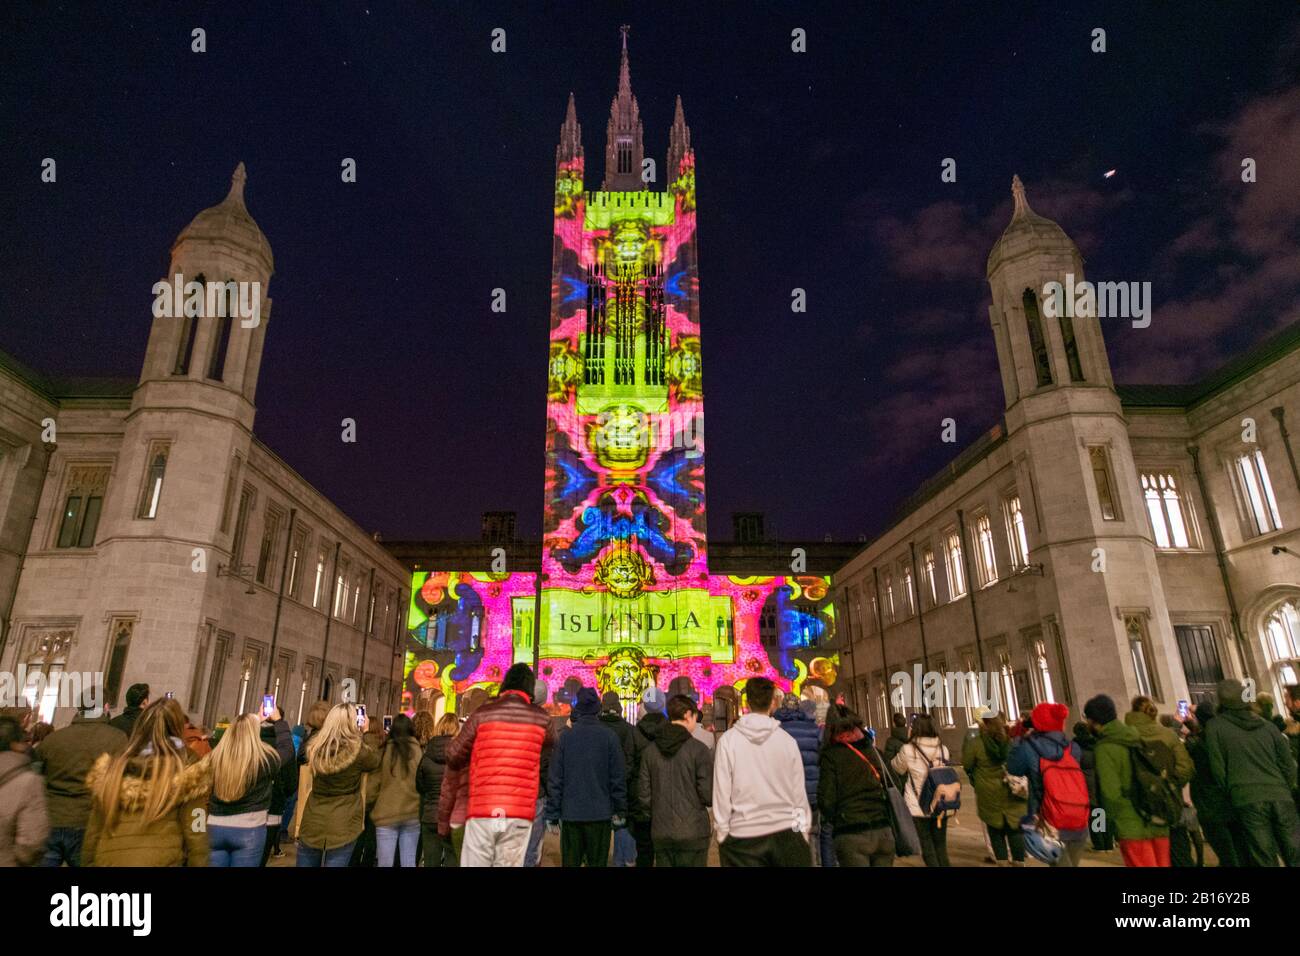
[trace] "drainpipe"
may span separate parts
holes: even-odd
[[[374,584],[375,570],[373,566],[370,570],[368,585],[368,610],[366,622],[367,626],[362,635],[362,654],[360,668],[360,677],[363,690],[366,682],[365,666],[370,635],[370,628],[373,622],[371,607],[377,603],[374,599]]]
[[[275,664],[275,656],[278,639],[278,630],[280,622],[286,582],[287,567],[292,546],[293,534],[296,515],[296,506],[291,511],[280,580],[274,620],[272,638],[270,646],[268,671],[263,695],[270,693]]]
[[[22,547],[13,583],[6,608],[3,629],[0,633],[0,661],[3,661],[9,641],[13,609],[28,553],[35,522],[38,516],[52,458],[57,446],[53,441],[42,445],[45,457],[42,469],[42,479],[36,491],[35,500],[27,525],[27,531],[22,543]]]
[[[909,546],[911,558],[913,595],[912,596],[916,603],[916,610],[920,636],[920,640],[923,653],[923,675],[928,672],[928,655],[923,618],[923,598],[920,586],[920,579],[918,571],[914,542],[909,542]]]
[[[395,631],[393,637],[393,651],[390,666],[390,686],[389,711],[396,713],[398,708],[400,708],[404,686],[397,683],[394,666],[399,659],[404,659],[403,649],[401,637],[403,629],[402,621],[404,616],[404,611],[409,599],[403,599],[403,593],[399,588],[398,597],[397,612],[395,616]],[[396,692],[396,706],[393,705],[393,696]]]
[[[1223,586],[1230,611],[1230,619],[1234,635],[1244,656],[1245,643],[1241,628],[1238,608],[1231,584],[1224,546],[1216,511],[1213,500],[1208,491],[1203,473],[1200,466],[1198,446],[1193,445],[1186,447],[1192,461],[1194,474],[1202,500],[1206,508],[1217,561]]]
[[[1300,490],[1300,469],[1297,465],[1297,461],[1289,437],[1289,433],[1286,428],[1284,418],[1285,412],[1283,407],[1279,406],[1269,410],[1278,422],[1279,429],[1288,458],[1290,466],[1296,486]]]
[[[854,646],[852,620],[850,609],[851,603],[846,586],[845,592],[844,605],[845,631],[848,639],[848,653],[850,661],[850,677],[854,710],[861,714],[858,698],[858,687],[856,679],[856,650]]]
[[[985,671],[985,664],[977,613],[975,593],[976,589],[970,572],[969,551],[963,510],[958,508],[957,513],[961,545],[962,563],[971,610],[973,627],[979,665],[981,673]]]
[[[337,575],[339,555],[342,541],[336,543],[335,553],[332,566],[331,581],[331,586],[326,608],[326,623],[322,656],[322,669],[320,691],[320,698],[324,699],[325,684],[328,679],[328,662],[327,658],[337,585]]]
[[[873,576],[875,600],[875,617],[880,638],[882,657],[882,674],[885,685],[887,706],[893,705],[889,700],[890,677],[888,669],[884,630],[881,609],[878,567],[873,567],[872,572]]]

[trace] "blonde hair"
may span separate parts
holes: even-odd
[[[316,700],[311,705],[308,711],[304,722],[307,727],[314,731],[319,730],[330,710],[330,706],[328,702],[324,700]]]
[[[417,739],[421,744],[427,743],[429,739],[435,735],[436,723],[432,713],[428,711],[421,711],[416,713],[413,719],[414,732]]]
[[[329,710],[320,729],[313,735],[307,746],[308,762],[313,773],[324,773],[323,767],[335,764],[340,751],[360,745],[362,734],[356,723],[356,710],[351,704],[340,703]]]
[[[93,796],[103,810],[105,831],[111,831],[118,821],[123,778],[130,762],[138,758],[146,768],[141,776],[147,796],[142,812],[145,822],[153,822],[163,817],[179,801],[182,775],[187,765],[188,750],[174,742],[181,739],[184,729],[184,713],[173,700],[162,699],[148,706],[139,715],[125,749],[111,759],[103,776],[94,787]]]
[[[434,736],[453,736],[457,734],[460,726],[459,720],[457,716],[454,712],[446,712],[437,722],[434,732]]]
[[[220,800],[233,801],[244,795],[254,784],[261,773],[279,762],[278,753],[260,738],[260,718],[254,714],[245,714],[236,719],[226,731],[210,756],[213,772],[213,794]]]

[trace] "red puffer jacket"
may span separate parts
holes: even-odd
[[[450,772],[469,766],[469,793],[468,818],[499,817],[530,820],[534,818],[539,787],[541,755],[555,743],[550,718],[543,709],[532,704],[529,695],[521,691],[509,690],[477,709],[446,749],[446,763]]]

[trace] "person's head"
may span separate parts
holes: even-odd
[[[584,686],[577,694],[572,711],[574,718],[595,717],[601,713],[601,701],[596,689]]]
[[[125,749],[111,759],[106,770],[92,790],[104,814],[104,830],[112,830],[118,820],[123,779],[129,765],[133,765],[136,777],[140,779],[144,801],[140,808],[146,822],[156,821],[173,808],[179,799],[183,785],[182,776],[187,763],[186,750],[181,742],[184,731],[185,716],[179,705],[172,707],[165,706],[175,702],[164,699],[148,706],[139,714]]]
[[[1072,728],[1072,735],[1075,740],[1085,739],[1092,736],[1091,729],[1086,721],[1080,720],[1075,723]]]
[[[1069,709],[1065,704],[1049,702],[1043,702],[1036,705],[1032,710],[1030,716],[1034,732],[1045,733],[1053,732],[1062,733],[1069,714]]]
[[[786,696],[783,690],[779,687],[774,687],[773,694],[773,710],[780,709],[785,703]],[[797,706],[797,699],[791,695],[792,702],[791,707]]]
[[[1253,709],[1262,717],[1266,720],[1271,720],[1275,709],[1275,705],[1273,695],[1267,692],[1261,692],[1257,694]]]
[[[138,683],[132,685],[127,689],[125,697],[126,704],[128,708],[137,708],[141,709],[147,707],[150,701],[150,686],[146,683]]]
[[[1005,720],[998,711],[986,710],[980,714],[980,730],[982,735],[1005,742],[1008,738],[1008,732]]]
[[[1292,712],[1300,711],[1300,684],[1293,684],[1285,686],[1285,695],[1284,702],[1288,710]]]
[[[460,725],[457,715],[453,712],[446,712],[437,722],[434,731],[434,736],[453,736],[459,731]]]
[[[1117,712],[1114,702],[1108,695],[1099,694],[1087,701],[1084,707],[1084,716],[1095,731],[1117,719]]]
[[[933,718],[928,714],[922,713],[914,714],[911,736],[913,740],[921,738],[936,738],[938,735]]]
[[[666,711],[667,718],[673,723],[683,726],[688,732],[693,733],[698,723],[698,711],[694,702],[691,698],[683,694],[674,694],[668,701]]]
[[[525,663],[520,662],[512,665],[505,674],[500,685],[499,693],[503,694],[509,691],[517,691],[523,693],[531,703],[536,686],[536,681],[532,668]]]
[[[233,801],[244,795],[255,782],[263,769],[278,762],[276,751],[261,740],[260,715],[247,713],[233,721],[213,750],[210,758],[213,772],[213,794],[223,801]]]
[[[616,691],[607,691],[600,697],[600,706],[602,714],[612,714],[617,715],[621,714],[622,708],[622,703]]]
[[[1250,702],[1246,700],[1246,692],[1242,682],[1234,679],[1226,679],[1219,682],[1216,686],[1216,694],[1219,712],[1232,711],[1245,711],[1250,709]]]
[[[394,716],[387,737],[382,746],[383,762],[389,765],[389,771],[394,776],[405,777],[415,769],[410,765],[419,749],[413,720],[403,712]]]
[[[308,762],[314,774],[336,772],[346,766],[360,749],[362,733],[356,722],[356,710],[351,704],[341,703],[330,708],[319,730],[313,735],[307,746]]]
[[[331,709],[329,702],[323,699],[314,701],[308,710],[304,722],[309,731],[314,732],[320,730]]]
[[[0,717],[0,753],[23,750],[27,737],[20,720],[13,716],[5,715]]]
[[[823,744],[828,745],[832,743],[842,734],[850,733],[854,730],[865,730],[864,722],[855,712],[845,705],[838,703],[831,703],[826,711],[823,733]]]
[[[1153,719],[1158,718],[1158,711],[1153,700],[1148,696],[1141,695],[1133,697],[1131,705],[1131,711],[1135,713],[1141,713]]]
[[[1207,700],[1203,700],[1196,705],[1194,712],[1199,731],[1203,731],[1206,724],[1215,717],[1216,709],[1213,701]]]
[[[893,712],[891,719],[891,724],[894,729],[903,730],[907,730],[907,717],[901,712]]]
[[[745,685],[744,692],[746,709],[751,713],[770,715],[774,708],[776,687],[770,679],[762,677],[756,677],[748,680]]]
[[[412,721],[415,737],[421,745],[426,744],[434,736],[436,721],[432,713],[428,711],[421,711],[416,713]]]
[[[641,697],[641,703],[643,714],[647,716],[653,714],[663,714],[666,708],[667,698],[663,691],[652,685],[646,688]]]

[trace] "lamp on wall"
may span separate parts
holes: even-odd
[[[1045,571],[1044,565],[1040,563],[1032,563],[1024,566],[1013,573],[1008,580],[1008,584],[1006,593],[1010,594],[1017,593],[1018,590],[1015,585],[1015,580],[1020,577],[1028,575],[1044,576]]]
[[[223,564],[218,564],[217,571],[217,577],[233,577],[240,580],[246,580],[247,586],[246,594],[255,595],[256,591],[251,576],[253,569],[253,565],[240,565],[234,566]]]

